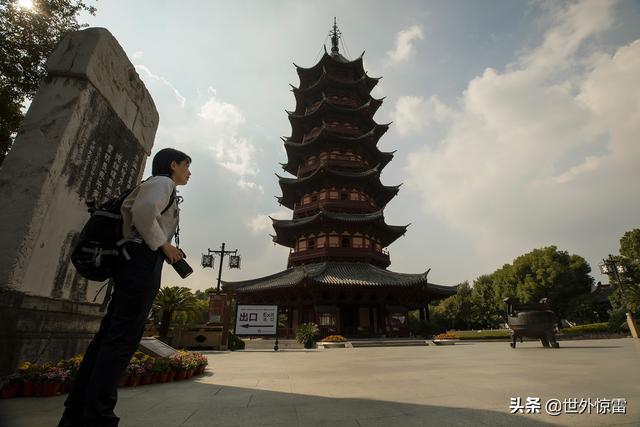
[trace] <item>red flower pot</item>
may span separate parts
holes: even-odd
[[[201,375],[203,374],[205,369],[205,365],[200,365],[197,369],[195,373],[195,375]]]
[[[5,384],[0,392],[0,399],[3,399],[14,398],[17,396],[20,389],[21,384],[18,382],[12,382]]]
[[[186,379],[189,379],[193,377],[195,370],[193,369],[188,369],[186,375]]]
[[[124,387],[127,385],[129,378],[130,377],[126,374],[123,374],[119,382],[118,387]]]
[[[27,381],[23,383],[22,384],[19,394],[22,397],[30,397],[34,395],[34,383],[31,381]]]
[[[142,378],[142,375],[131,375],[127,383],[127,386],[131,387],[135,387],[139,385]]]
[[[176,371],[171,370],[167,372],[167,382],[171,382],[175,380]]]
[[[62,384],[60,383],[35,383],[34,395],[37,397],[49,397],[58,395]]]
[[[152,383],[152,376],[154,376],[150,373],[145,373],[142,377],[141,382],[140,380],[140,385],[148,385]]]
[[[177,371],[174,378],[174,381],[178,381],[186,379],[187,371],[183,370],[179,370],[181,371]]]
[[[163,383],[168,381],[169,371],[164,371],[166,372],[162,372],[158,375],[158,379],[157,382],[159,383]]]

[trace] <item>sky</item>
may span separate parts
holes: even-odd
[[[242,255],[242,269],[229,270],[225,258],[223,280],[246,280],[285,270],[289,249],[271,243],[272,226],[267,216],[290,219],[292,212],[276,203],[280,192],[275,173],[288,177],[278,164],[287,160],[281,138],[292,131],[285,112],[296,108],[289,84],[299,84],[294,64],[309,68],[319,59],[335,16],[343,36],[340,53],[354,60],[364,51],[364,66],[370,76],[383,78],[371,95],[386,99],[374,118],[379,123],[394,122],[378,144],[382,151],[397,150],[394,160],[385,168],[380,179],[387,185],[403,184],[398,195],[385,209],[386,222],[395,225],[411,224],[406,235],[389,246],[392,272],[421,273],[430,269],[429,282],[451,286],[490,273],[524,253],[550,244],[589,261],[595,280],[608,280],[597,271],[601,258],[617,253],[623,232],[640,227],[640,170],[640,2],[600,0],[579,2],[490,0],[484,1],[205,1],[97,1],[98,14],[81,18],[92,26],[105,27],[118,39],[154,99],[161,118],[152,154],[170,146],[185,151],[193,158],[191,181],[181,189],[181,244],[195,273],[183,281],[169,268],[164,269],[163,286],[184,285],[196,290],[216,285],[219,257],[212,270],[200,268],[200,256],[208,249],[219,249],[222,242]]]

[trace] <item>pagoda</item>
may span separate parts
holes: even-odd
[[[430,301],[454,294],[456,288],[428,283],[427,274],[404,274],[389,271],[390,255],[386,248],[406,233],[408,225],[388,225],[384,217],[384,208],[398,193],[400,185],[388,186],[381,183],[380,174],[393,157],[393,152],[381,152],[377,146],[379,140],[389,128],[389,124],[377,124],[373,117],[384,100],[372,98],[371,92],[380,79],[368,76],[363,66],[363,55],[352,61],[340,54],[338,44],[340,33],[334,21],[331,37],[332,46],[313,67],[305,68],[295,65],[300,82],[298,87],[291,86],[296,102],[295,111],[287,111],[292,130],[291,136],[282,138],[288,159],[281,168],[295,177],[278,177],[282,195],[278,199],[280,204],[292,210],[292,220],[271,219],[275,232],[273,242],[290,248],[286,270],[263,278],[237,282],[223,282],[223,289],[235,293],[238,302],[248,304],[278,304],[280,313],[286,316],[287,327],[278,333],[283,336],[293,336],[299,323],[314,322],[320,326],[322,336],[338,334],[350,337],[387,336],[408,336],[407,310],[419,309],[422,320],[428,317],[427,305]]]

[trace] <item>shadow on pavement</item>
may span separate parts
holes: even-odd
[[[424,404],[413,404],[361,398],[336,398],[250,388],[225,386],[203,381],[214,381],[214,373],[199,379],[131,388],[119,389],[119,402],[115,412],[121,417],[120,427],[150,426],[154,427],[257,426],[296,426],[305,427],[322,426],[359,427],[382,426],[386,427],[439,426],[547,426],[551,424],[535,418],[548,417],[540,414],[532,415],[510,414],[506,403],[504,410],[488,410],[468,409],[430,404],[428,400],[435,400],[444,396],[424,397]],[[51,398],[22,398],[0,401],[0,427],[50,427],[55,426],[62,412],[65,395]],[[317,393],[326,392],[327,385],[317,384]]]

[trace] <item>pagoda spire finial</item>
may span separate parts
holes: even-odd
[[[336,21],[336,17],[334,17],[334,20],[333,27],[330,33],[331,38],[332,46],[331,50],[332,54],[337,54],[339,51],[338,42],[341,35],[341,33],[338,28],[337,25]]]

